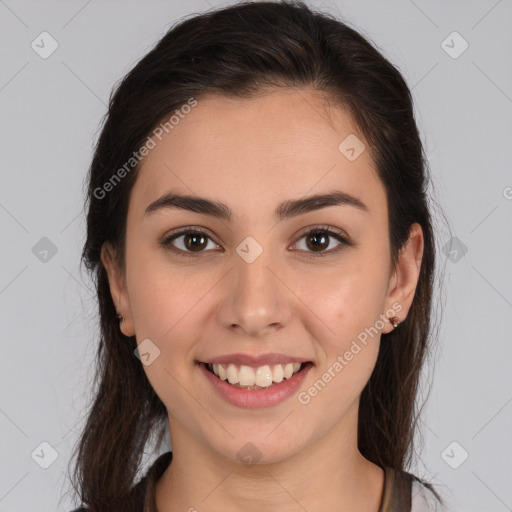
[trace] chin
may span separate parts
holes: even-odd
[[[260,432],[252,436],[250,435],[238,436],[234,438],[228,437],[222,445],[215,444],[211,445],[213,450],[223,457],[234,463],[245,465],[252,467],[254,466],[278,463],[288,459],[294,457],[300,449],[301,444],[288,435],[282,437],[272,434],[267,434],[273,430],[268,428],[264,433]]]

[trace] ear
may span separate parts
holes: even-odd
[[[117,313],[123,317],[125,321],[120,322],[120,328],[124,335],[128,337],[135,335],[133,324],[133,320],[130,303],[125,280],[123,273],[119,267],[114,251],[109,243],[105,242],[102,246],[101,253],[101,260],[106,270],[109,282],[110,291]]]
[[[386,298],[386,304],[388,310],[392,309],[393,304],[400,304],[402,309],[396,308],[395,311],[399,322],[403,322],[407,316],[413,300],[419,278],[424,246],[423,232],[419,223],[413,223],[410,229],[409,237],[406,243],[400,251],[397,263],[389,282],[388,291]],[[392,331],[394,326],[389,322],[387,322],[382,332],[385,333]]]

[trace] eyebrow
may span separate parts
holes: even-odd
[[[345,205],[353,207],[364,212],[368,212],[368,207],[358,198],[342,191],[332,191],[331,193],[319,194],[296,200],[289,200],[282,203],[277,207],[274,213],[274,218],[277,222],[314,211],[333,206]],[[214,217],[223,220],[231,222],[233,218],[233,213],[229,207],[223,203],[198,196],[187,195],[183,195],[173,191],[170,191],[161,197],[153,202],[146,208],[144,216],[159,211],[170,209],[180,209]]]

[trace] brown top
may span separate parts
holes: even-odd
[[[157,512],[155,497],[156,483],[164,472],[172,460],[172,452],[170,451],[159,456],[148,470],[145,475],[132,489],[126,498],[126,504],[122,509],[126,512]],[[378,512],[411,512],[412,501],[411,494],[412,485],[414,480],[419,481],[415,476],[407,472],[385,467],[385,480],[382,501]],[[87,508],[82,507],[71,512],[87,512]]]
[[[378,512],[411,512],[411,492],[413,476],[407,472],[401,471],[397,471],[388,467],[384,467],[385,475],[383,497]]]

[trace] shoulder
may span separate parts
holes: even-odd
[[[123,499],[123,505],[125,502],[124,512],[138,512],[144,510],[145,504],[153,499],[156,482],[170,463],[172,459],[172,452],[168,451],[158,456],[141,480],[133,486],[129,493]],[[70,512],[89,512],[88,508],[82,505],[81,507],[73,510]]]
[[[445,511],[442,500],[431,484],[424,482],[413,474],[412,478],[411,489],[411,512],[441,512]]]
[[[385,486],[381,506],[378,512],[446,512],[443,506],[443,502],[431,484],[425,482],[413,474],[403,470],[385,467]]]
[[[138,483],[131,488],[129,492],[122,497],[121,504],[116,506],[116,511],[121,507],[124,512],[141,512],[144,508],[144,503],[147,485],[147,477],[143,477]],[[90,508],[87,506],[82,504],[79,508],[73,510],[70,512],[90,512]]]

